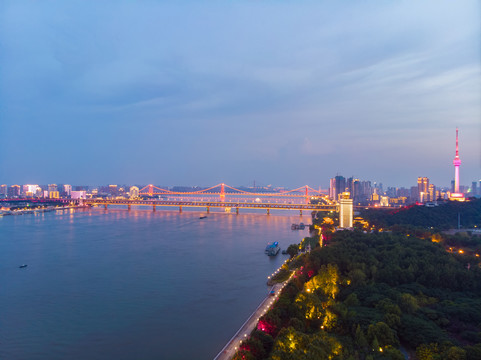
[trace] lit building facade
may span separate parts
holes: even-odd
[[[72,191],[72,186],[67,184],[65,185],[64,186],[64,192],[66,196],[70,196]]]
[[[134,199],[139,197],[139,188],[135,186],[131,186],[129,190],[130,198]]]
[[[353,199],[350,198],[350,194],[347,192],[343,192],[345,193],[339,194],[339,228],[353,228]]]
[[[72,191],[71,194],[71,199],[86,199],[86,191],[84,190],[80,190],[78,191]]]
[[[48,197],[51,199],[59,199],[59,192],[57,191],[48,191]]]
[[[420,202],[424,202],[429,201],[429,179],[426,177],[418,177],[417,184],[418,182],[418,196],[417,200]]]

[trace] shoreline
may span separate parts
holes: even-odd
[[[293,271],[287,280],[283,281],[284,282],[274,284],[268,294],[260,304],[241,326],[234,335],[214,358],[213,360],[230,360],[234,356],[244,339],[247,339],[252,331],[256,328],[259,320],[271,307],[278,298],[282,290],[292,278],[296,271]],[[276,292],[274,296],[268,295],[272,291]]]
[[[30,209],[14,210],[0,210],[0,217],[7,216],[14,216],[30,214],[41,213],[57,211],[62,210],[77,209],[81,209],[88,208],[87,206],[83,206],[75,205],[77,206],[72,206],[68,205],[70,206],[53,207],[39,208]]]

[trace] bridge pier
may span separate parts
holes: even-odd
[[[108,210],[108,205],[106,204],[104,204],[104,210]]]
[[[153,205],[153,212],[157,211],[156,210],[156,205]]]
[[[179,213],[182,213],[182,206],[179,206]]]
[[[236,207],[236,215],[240,214],[239,213],[239,209],[240,208]]]
[[[131,205],[129,203],[128,207],[128,211],[132,210],[131,209]]]
[[[267,211],[267,215],[270,215],[270,209],[268,207]]]
[[[207,206],[206,211],[208,213],[210,213],[210,208],[211,207]]]
[[[302,210],[300,210],[300,216],[302,216],[303,212],[302,214]]]

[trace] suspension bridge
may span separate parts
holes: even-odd
[[[208,212],[213,208],[221,208],[228,212],[234,211],[237,215],[240,209],[264,209],[268,215],[271,210],[298,210],[302,216],[302,211],[337,211],[337,204],[329,199],[325,194],[306,185],[292,190],[280,191],[260,191],[256,189],[250,191],[239,189],[222,183],[201,190],[175,191],[161,188],[150,184],[140,189],[137,197],[126,198],[92,197],[84,199],[3,199],[2,201],[18,202],[27,201],[33,202],[66,203],[81,204],[91,206],[103,206],[106,210],[110,206],[116,207],[121,206],[130,210],[132,206],[150,206],[154,212],[158,208],[166,207],[170,208],[175,207],[181,212],[186,208],[196,208]]]
[[[302,211],[336,211],[336,205],[320,192],[306,185],[292,190],[275,192],[249,191],[238,189],[223,183],[203,189],[194,191],[174,191],[158,187],[150,184],[140,189],[138,198],[124,199],[112,199],[95,198],[83,200],[84,204],[92,206],[103,206],[106,210],[110,206],[126,206],[130,210],[132,206],[151,206],[154,212],[158,207],[177,207],[181,213],[184,208],[200,208],[209,213],[212,208],[222,208],[227,212],[234,211],[237,215],[240,209],[264,209],[268,215],[271,210],[298,210],[302,216]],[[316,203],[312,203],[312,198],[316,198]]]

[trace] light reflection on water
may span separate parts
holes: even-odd
[[[273,259],[263,253],[267,242],[278,241],[283,249],[307,235],[307,231],[290,231],[290,223],[298,222],[310,223],[310,216],[267,216],[263,214],[227,214],[211,212],[206,219],[199,219],[200,212],[163,211],[95,209],[83,211],[70,210],[0,218],[0,359],[212,359],[255,308],[267,292],[266,278],[287,258],[280,254]],[[29,265],[24,270],[17,267],[24,263]]]

